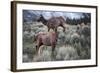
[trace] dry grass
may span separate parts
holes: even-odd
[[[86,36],[85,35],[89,34],[89,32],[85,34],[83,34],[84,31],[86,32],[87,30],[80,30],[82,31],[81,34],[79,34],[75,31],[77,31],[77,25],[64,25],[66,26],[66,30],[67,31],[63,32],[63,28],[61,27],[60,26],[57,30],[59,35],[58,36],[57,43],[56,45],[54,57],[52,57],[52,50],[51,46],[45,46],[45,44],[42,48],[42,52],[38,55],[36,53],[36,49],[35,45],[36,43],[34,39],[37,33],[42,32],[48,32],[48,28],[44,25],[42,23],[34,22],[33,24],[25,23],[24,22],[23,33],[23,62],[33,62],[48,61],[52,61],[67,60],[75,60],[86,59],[90,59],[91,57],[91,51],[90,53],[91,49],[91,44],[89,43],[91,43],[90,39],[91,41],[90,35]],[[28,26],[29,25],[31,26]],[[89,39],[86,39],[87,38]]]

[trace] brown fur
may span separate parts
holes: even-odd
[[[41,15],[39,19],[36,21],[40,22],[40,21],[45,25],[48,27],[48,32],[51,28],[56,31],[57,31],[57,27],[59,26],[63,27],[63,31],[65,31],[65,25],[64,27],[65,22],[64,18],[62,16],[58,17],[53,17],[48,20],[44,20],[46,19]]]
[[[42,45],[51,46],[52,48],[52,52],[54,52],[57,40],[57,33],[54,32],[54,31],[50,31],[48,32],[44,32],[38,33],[38,35],[36,37],[36,48],[37,54],[39,50]]]

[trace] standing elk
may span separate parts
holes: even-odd
[[[42,16],[44,15],[40,15],[40,17],[36,20],[39,22],[41,22],[48,27],[48,32],[51,28],[56,31],[57,31],[57,27],[60,26],[64,29],[62,30],[65,31],[65,25],[64,27],[65,22],[64,18],[62,16],[56,17],[51,17],[51,18],[47,20]]]
[[[53,29],[52,31],[46,32],[41,32],[37,34],[35,40],[36,38],[36,53],[39,54],[41,53],[38,51],[42,49],[40,48],[42,45],[51,46],[52,48],[52,55],[54,55],[54,52],[57,41],[57,34]]]

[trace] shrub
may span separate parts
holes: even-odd
[[[77,33],[73,33],[71,36],[70,42],[72,43],[70,44],[74,44],[80,42],[80,35]]]
[[[33,61],[39,61],[37,62],[44,61],[51,61],[52,60],[51,55],[51,47],[47,46],[43,46],[45,47],[42,47],[42,52],[39,54],[35,55]]]
[[[57,51],[56,59],[59,60],[73,60],[78,59],[78,55],[76,49],[75,51],[74,47],[68,46],[62,46],[64,47],[59,47],[59,49]]]
[[[58,27],[57,30],[58,35],[57,42],[54,53],[54,56],[52,56],[52,50],[51,46],[44,46],[42,49],[42,51],[40,55],[37,55],[36,53],[36,49],[35,45],[36,46],[35,40],[34,40],[36,35],[42,31],[43,32],[48,32],[48,30],[47,26],[46,26],[41,23],[36,22],[32,24],[29,23],[25,23],[23,31],[23,62],[30,62],[35,61],[33,62],[48,61],[67,60],[73,60],[86,59],[90,59],[91,57],[91,39],[90,28],[91,27],[87,26],[82,25],[85,26],[81,28],[83,29],[77,29],[77,26],[75,25],[68,25],[68,29],[67,27],[64,33],[63,31],[63,28],[62,27]],[[30,32],[28,31],[31,30]],[[29,26],[27,25],[29,24]]]
[[[26,47],[28,48],[24,48],[23,51],[23,62],[32,62],[34,53],[35,52],[34,49],[30,48]]]

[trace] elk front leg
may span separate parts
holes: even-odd
[[[40,47],[38,51],[38,55],[42,55],[41,54],[43,50],[42,50],[44,46],[43,45],[41,46]]]
[[[38,52],[39,50],[41,45],[42,45],[41,41],[37,41],[36,49],[36,53],[38,56]]]
[[[52,57],[54,60],[55,54],[55,45],[53,43],[52,48]]]

